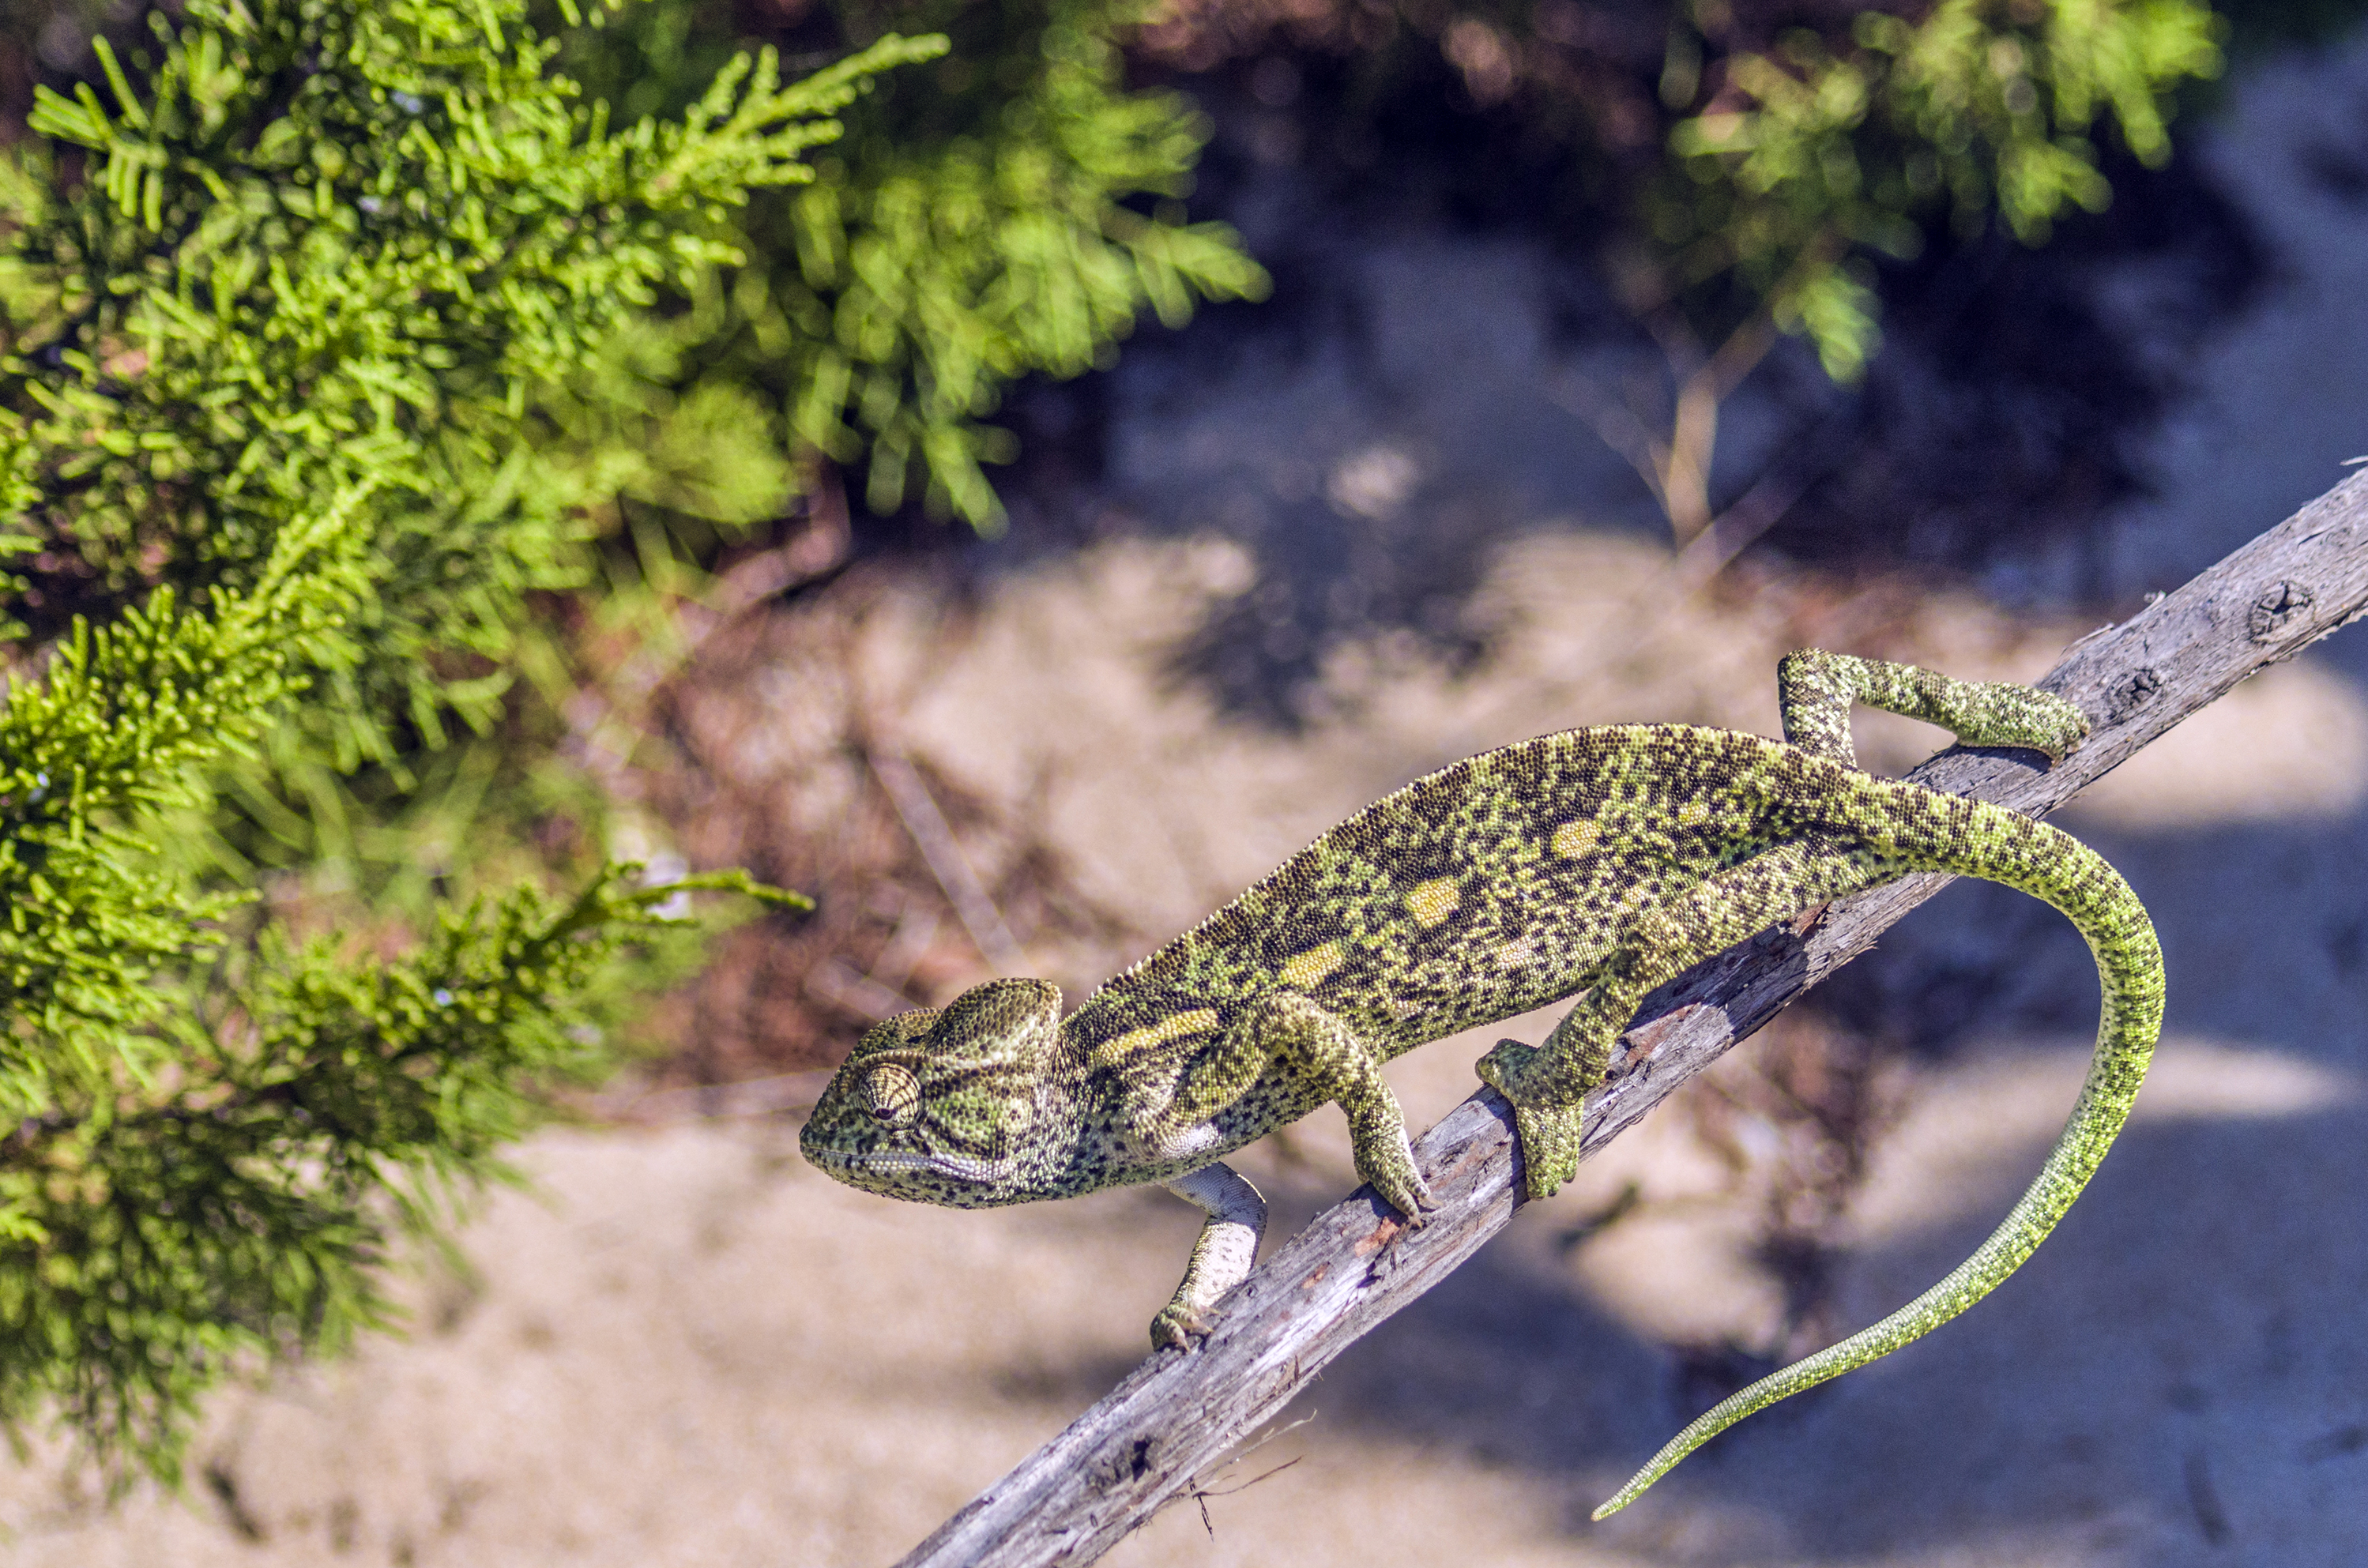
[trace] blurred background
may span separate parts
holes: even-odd
[[[0,1479],[0,1522],[25,1563],[887,1562],[1122,1376],[1188,1253],[1198,1213],[1156,1189],[984,1214],[903,1207],[835,1187],[795,1156],[800,1110],[867,1023],[1003,972],[1044,974],[1076,999],[1372,797],[1470,752],[1575,723],[1677,720],[1776,733],[1775,660],[1808,644],[2018,679],[2336,484],[2368,439],[2368,5],[1590,3],[1587,0],[652,0],[546,24],[564,70],[622,119],[679,110],[736,50],[768,43],[803,72],[893,28],[953,40],[855,106],[813,185],[764,194],[742,217],[745,262],[672,299],[546,410],[556,446],[629,443],[642,460],[589,522],[597,574],[539,596],[498,718],[350,775],[256,791],[222,834],[285,919],[403,931],[430,897],[628,855],[666,872],[742,865],[818,906],[727,922],[651,969],[615,1080],[569,1101],[450,1252],[406,1264],[407,1332],[218,1392],[178,1500],[143,1490],[117,1504],[74,1451],[36,1443]],[[2053,1244],[1982,1309],[1904,1354],[1744,1425],[1605,1526],[1586,1513],[1685,1419],[1759,1374],[1888,1310],[1963,1256],[2022,1187],[2075,1095],[2095,1017],[2090,960],[2052,912],[1994,888],[1957,887],[1678,1097],[1435,1292],[1338,1361],[1265,1445],[1111,1554],[1116,1563],[2329,1564],[2368,1562],[2368,633],[2351,631],[2255,679],[2123,768],[2060,817],[2124,870],[2160,926],[2173,984],[2165,1047],[2130,1131]],[[0,111],[20,131],[36,86],[99,80],[92,37],[131,35],[138,6],[0,5]],[[1355,1184],[1331,1110],[1245,1154],[1285,1234]],[[1393,1064],[1417,1124],[1470,1093],[1476,1051],[1531,1018]],[[1896,771],[1945,737],[1878,716],[1861,724],[1861,756]]]

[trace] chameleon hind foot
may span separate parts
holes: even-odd
[[[1534,1199],[1551,1196],[1575,1176],[1579,1160],[1581,1108],[1522,1105],[1521,1095],[1531,1070],[1543,1052],[1518,1040],[1502,1040],[1475,1065],[1479,1077],[1514,1104],[1517,1131],[1524,1166],[1527,1196]]]
[[[2090,725],[2078,707],[2057,695],[2011,682],[1963,682],[1925,668],[1804,649],[1787,656],[1779,665],[1780,699],[1786,741],[1813,755],[1856,767],[1849,729],[1850,708],[1856,702],[1944,727],[1964,744],[2035,749],[2058,761],[2089,735]]]
[[[2089,735],[2090,724],[2078,707],[2055,694],[2011,683],[1967,683],[1982,700],[1953,732],[1961,743],[1969,745],[2015,747],[2039,750],[2053,759],[2061,759]]]

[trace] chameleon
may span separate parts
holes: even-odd
[[[1212,1332],[1218,1301],[1250,1272],[1265,1223],[1264,1199],[1219,1157],[1330,1102],[1347,1113],[1358,1176],[1412,1225],[1434,1206],[1381,1063],[1426,1042],[1576,997],[1542,1045],[1504,1039],[1476,1062],[1478,1076],[1511,1104],[1526,1194],[1546,1198],[1576,1173],[1583,1097],[1604,1081],[1615,1042],[1652,988],[1762,929],[1912,871],[1984,878],[2036,895],[2067,915],[2092,949],[2103,997],[2095,1052],[2076,1105],[2037,1177],[1992,1235],[1942,1281],[1876,1324],[1743,1389],[1688,1425],[1594,1516],[1621,1509],[1704,1441],[1755,1411],[1890,1353],[1965,1310],[2009,1276],[2052,1230],[2098,1166],[2130,1111],[2159,1031],[2166,981],[2149,915],[2121,875],[2077,838],[2007,809],[1859,769],[1848,724],[1853,702],[1939,724],[1966,745],[2030,748],[2058,761],[2089,733],[2075,704],[2028,686],[1961,681],[1917,667],[1807,649],[1779,663],[1783,739],[1676,723],[1577,728],[1487,751],[1417,779],[1338,824],[1203,922],[1104,983],[1064,1018],[1059,989],[1040,979],[1001,978],[869,1028],[831,1079],[800,1136],[804,1157],[840,1182],[894,1198],[970,1209],[1060,1198],[1127,1184],[1158,1183],[1207,1213],[1183,1279],[1150,1327],[1154,1347],[1189,1349]]]

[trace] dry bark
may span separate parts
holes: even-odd
[[[1416,1144],[1417,1162],[1441,1209],[1412,1232],[1366,1187],[1318,1218],[1222,1302],[1219,1330],[1195,1353],[1162,1352],[950,1520],[905,1559],[901,1568],[1000,1568],[1089,1562],[1206,1474],[1342,1349],[1448,1275],[1520,1207],[1520,1165],[1508,1106],[1485,1088],[1454,1109]],[[2133,618],[2080,641],[2039,685],[2075,700],[2096,726],[2086,744],[2044,771],[2026,753],[1952,749],[1913,771],[1915,780],[2042,815],[2260,668],[2283,660],[2368,610],[2368,472],[2357,474]],[[1646,1000],[1586,1115],[1585,1149],[1591,1153],[1935,892],[1950,879],[1920,874],[1838,903],[1806,929],[1777,927],[1689,971]]]

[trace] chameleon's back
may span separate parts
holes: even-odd
[[[1065,1028],[1088,1045],[1140,1027],[1180,1006],[1219,1008],[1282,988],[1304,993],[1339,1017],[1383,1055],[1539,1006],[1581,988],[1609,951],[1621,911],[1656,903],[1759,852],[1792,830],[1779,806],[1790,774],[1831,767],[1764,738],[1733,732],[1661,725],[1585,728],[1536,738],[1462,761],[1406,787],[1344,821],[1202,924],[1145,959],[1086,1000]]]

